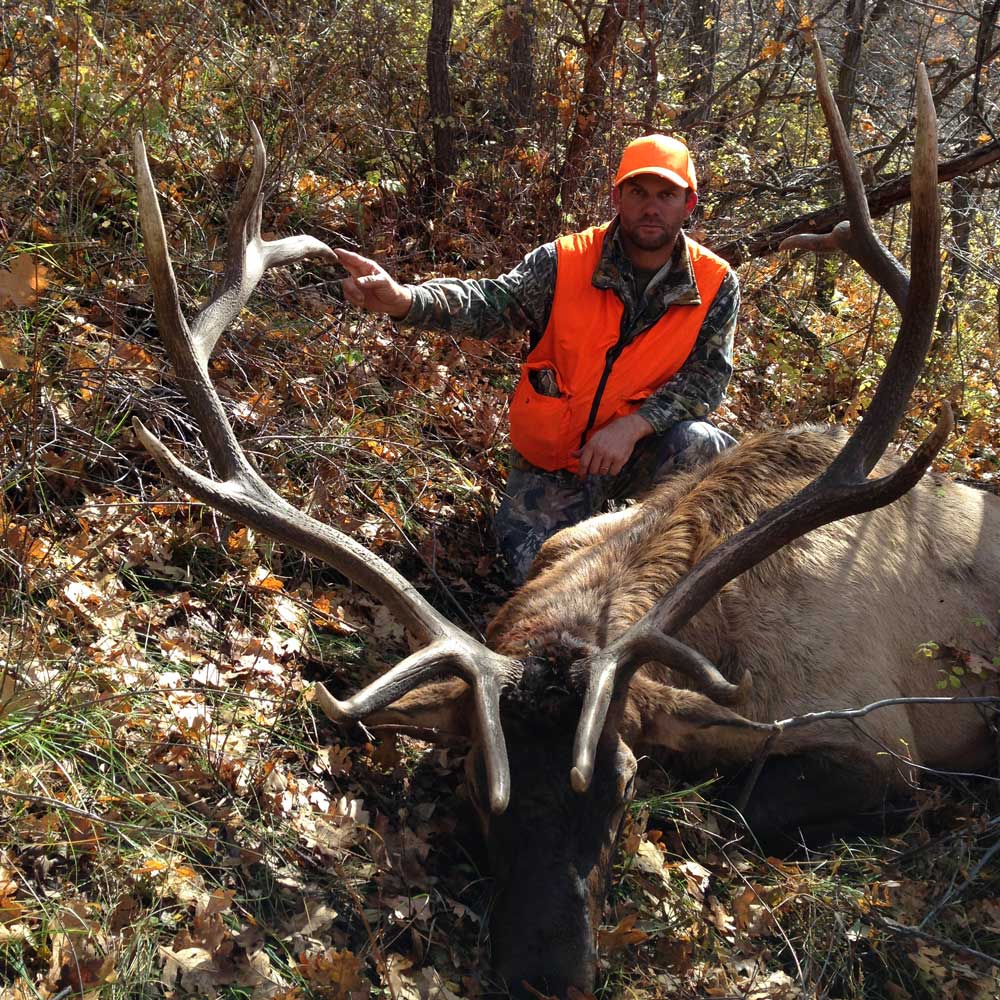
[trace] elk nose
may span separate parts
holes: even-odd
[[[538,996],[555,997],[566,1000],[593,992],[596,976],[596,955],[592,947],[583,953],[561,954],[555,948],[547,954],[538,954],[533,961],[498,966],[497,970],[503,977],[511,996],[517,1000],[538,1000]]]
[[[494,967],[513,996],[523,999],[555,996],[565,1000],[570,986],[584,993],[592,992],[596,975],[597,956],[590,912],[590,891],[586,880],[570,868],[553,887],[550,870],[549,885],[537,871],[524,871],[498,894],[490,922],[492,953]]]
[[[590,969],[589,976],[585,970],[580,970],[583,974],[570,977],[547,975],[527,978],[523,977],[518,980],[508,980],[510,996],[515,1000],[538,1000],[539,996],[560,998],[560,1000],[566,1000],[572,996],[577,998],[592,993],[594,986],[594,970]]]

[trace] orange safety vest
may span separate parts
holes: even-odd
[[[549,320],[543,335],[522,366],[520,380],[510,405],[510,436],[513,447],[531,464],[550,471],[566,469],[575,473],[579,462],[572,456],[592,434],[616,418],[630,414],[680,369],[693,349],[706,314],[730,267],[725,261],[689,238],[685,238],[701,302],[670,304],[662,318],[624,347],[619,342],[624,303],[612,290],[595,288],[592,281],[608,226],[604,225],[557,239],[557,280]],[[529,372],[540,369],[552,370],[560,396],[540,395],[531,383]]]

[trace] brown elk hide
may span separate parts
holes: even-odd
[[[922,642],[993,655],[1000,602],[1000,499],[936,476],[927,476],[895,505],[819,528],[730,583],[680,634],[680,638],[714,661],[731,681],[749,669],[755,681],[745,701],[732,707],[743,716],[766,722],[810,712],[861,706],[882,698],[934,694],[944,662],[917,654]],[[755,435],[708,466],[663,484],[638,505],[561,532],[543,548],[536,573],[498,613],[488,631],[493,646],[518,657],[571,635],[579,644],[602,647],[643,614],[694,562],[767,509],[801,488],[831,461],[846,436],[835,429],[799,428]],[[626,740],[660,742],[716,765],[739,759],[760,745],[760,735],[730,728],[706,727],[712,718],[729,719],[732,714],[694,692],[678,695],[690,682],[652,665],[635,679],[623,729]],[[984,724],[974,707],[898,706],[879,711],[860,723],[872,736],[919,764],[965,768],[985,764]],[[819,723],[783,737],[777,751],[786,753],[818,747],[854,751],[858,733],[842,722]],[[896,461],[885,458],[878,471],[888,472]]]
[[[997,645],[997,609],[1000,605],[1000,499],[937,476],[927,476],[895,505],[819,528],[730,583],[682,632],[680,638],[710,658],[734,682],[749,668],[755,681],[745,700],[729,709],[690,689],[690,681],[652,663],[634,678],[620,731],[628,744],[659,744],[681,755],[687,766],[724,766],[741,762],[760,747],[761,734],[720,724],[742,716],[764,723],[816,711],[858,707],[883,698],[934,694],[948,662],[922,656],[917,647],[926,642],[991,656]],[[794,493],[830,463],[846,436],[837,429],[804,427],[753,435],[710,465],[662,484],[638,505],[568,528],[545,544],[532,577],[499,611],[487,630],[492,646],[514,657],[602,647],[628,627],[698,559],[770,507]],[[975,707],[895,706],[876,712],[858,724],[878,743],[859,740],[858,730],[842,722],[819,723],[785,735],[774,749],[778,754],[817,750],[880,760],[883,781],[900,786],[912,777],[879,752],[880,743],[921,765],[962,769],[987,766],[990,749],[983,720]],[[470,715],[463,683],[455,681],[416,691],[379,715],[378,722],[408,723],[454,733],[467,731]],[[888,471],[896,460],[884,459],[878,471]]]

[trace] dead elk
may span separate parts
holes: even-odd
[[[136,430],[166,476],[202,501],[264,533],[325,561],[382,600],[423,646],[351,699],[338,701],[319,685],[316,700],[332,718],[404,722],[456,731],[468,738],[467,775],[484,827],[498,890],[490,921],[493,962],[515,990],[524,980],[549,993],[592,989],[596,969],[595,938],[620,819],[632,795],[636,752],[644,743],[665,747],[685,764],[738,765],[754,756],[774,720],[805,711],[849,707],[899,695],[933,694],[934,666],[911,655],[922,638],[961,646],[975,641],[965,624],[976,611],[994,612],[1000,597],[999,509],[995,498],[923,476],[949,429],[947,411],[935,433],[904,463],[881,460],[902,415],[928,346],[940,284],[935,125],[929,90],[921,70],[913,190],[912,283],[876,239],[859,177],[836,113],[827,115],[847,189],[850,219],[822,243],[852,254],[888,291],[902,311],[899,337],[871,407],[851,438],[805,429],[753,438],[700,472],[669,482],[635,507],[564,531],[545,546],[529,583],[497,614],[485,645],[448,622],[402,576],[355,541],[289,505],[268,487],[240,447],[208,375],[208,359],[219,337],[239,313],[266,268],[312,256],[333,259],[329,248],[308,236],[265,242],[260,235],[265,154],[254,128],[254,168],[231,220],[225,269],[216,295],[189,326],[181,310],[164,229],[141,137],[135,143],[139,204],[158,327],[206,444],[216,480],[188,468],[139,422]],[[859,807],[859,786],[878,798],[905,785],[919,766],[978,767],[989,743],[987,721],[973,709],[952,707],[948,716],[911,704],[873,713],[854,729],[824,722],[777,737],[747,810],[751,821],[782,827],[810,824]],[[820,60],[817,69],[824,110],[834,108]],[[881,755],[904,741],[909,758]]]
[[[491,926],[495,961],[510,981],[545,982],[552,991],[580,981],[572,971],[595,966],[593,942],[618,824],[629,799],[638,755],[652,748],[681,774],[746,772],[774,731],[761,723],[899,698],[937,696],[942,662],[918,654],[923,641],[992,655],[997,635],[973,622],[994,620],[1000,603],[1000,497],[928,475],[894,504],[819,527],[733,580],[675,635],[717,665],[730,687],[652,662],[635,673],[597,747],[593,782],[583,795],[571,790],[565,774],[574,757],[570,719],[580,706],[565,694],[585,684],[579,657],[596,654],[650,612],[659,597],[698,560],[821,473],[841,450],[846,436],[833,429],[806,427],[751,436],[708,466],[666,482],[636,506],[563,531],[543,547],[534,574],[494,618],[487,633],[493,648],[527,665],[516,697],[503,706],[513,793],[506,812],[490,816],[485,772],[463,682],[448,681],[416,690],[376,716],[379,722],[418,725],[470,740],[466,776],[484,825],[498,891]],[[891,705],[850,725],[836,719],[789,730],[775,738],[743,812],[750,827],[767,844],[809,830],[850,828],[847,821],[909,795],[924,768],[983,773],[995,767],[995,727],[984,705]],[[967,686],[968,696],[1000,694],[985,684]],[[900,464],[885,458],[875,471],[890,476]],[[572,664],[564,676],[550,669],[559,662]]]

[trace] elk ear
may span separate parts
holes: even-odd
[[[407,732],[414,736],[431,742],[447,744],[470,743],[474,737],[474,724],[476,713],[470,688],[463,680],[449,679],[426,684],[409,692],[392,704],[370,715],[365,723],[369,728],[384,727]]]
[[[712,747],[757,745],[764,737],[763,729],[767,729],[696,691],[669,686],[640,675],[632,681],[625,713],[624,727],[637,743],[679,751],[695,750],[710,743]]]

